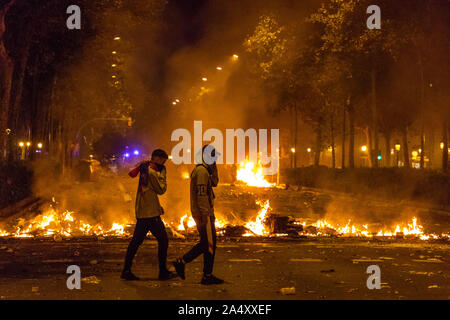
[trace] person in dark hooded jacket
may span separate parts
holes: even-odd
[[[160,216],[164,213],[159,201],[158,196],[164,194],[167,190],[165,161],[168,159],[167,153],[159,148],[153,151],[150,161],[145,161],[141,163],[128,174],[132,177],[136,177],[139,173],[139,183],[136,197],[135,210],[137,222],[132,239],[128,247],[125,259],[124,268],[120,278],[127,280],[138,280],[140,279],[131,272],[132,262],[134,257],[139,247],[143,242],[149,230],[155,236],[158,242],[159,276],[159,280],[167,280],[176,277],[175,273],[169,271],[166,266],[168,243],[168,239],[164,224]]]
[[[180,257],[173,263],[177,273],[182,279],[185,279],[185,265],[198,257],[203,254],[203,276],[200,284],[208,285],[225,283],[224,281],[216,277],[212,273],[216,248],[216,237],[214,207],[214,200],[215,196],[213,190],[218,184],[218,173],[216,163],[217,156],[214,148],[210,145],[205,145],[202,150],[202,163],[197,165],[192,172],[190,177],[191,181],[190,187],[191,209],[192,216],[196,224],[201,240],[182,257]]]

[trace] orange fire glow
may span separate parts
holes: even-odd
[[[261,206],[261,207],[255,220],[247,222],[245,225],[246,228],[253,232],[254,235],[265,236],[269,234],[269,231],[265,225],[264,220],[265,220],[270,209],[270,204],[269,200],[264,201],[266,202],[258,201],[257,200],[257,204]],[[250,236],[253,234],[249,233],[247,233],[243,235],[246,236]]]
[[[59,215],[54,208],[50,207],[45,213],[39,215],[27,222],[23,219],[19,219],[18,223],[13,232],[8,232],[4,230],[0,230],[0,236],[5,237],[30,238],[36,236],[42,236],[46,237],[50,236],[59,235],[67,237],[77,236],[100,235],[112,235],[121,236],[125,234],[125,224],[114,222],[110,229],[105,229],[99,224],[93,226],[83,220],[74,217],[74,212],[65,211]]]
[[[189,229],[193,228],[197,225],[192,217],[192,216],[186,214],[180,218],[180,222],[178,226],[177,227],[178,231],[186,231]],[[228,223],[224,220],[220,218],[216,217],[215,221],[215,225],[216,229],[220,229],[225,227]]]
[[[30,238],[35,237],[50,237],[54,236],[63,237],[92,236],[130,236],[126,229],[128,223],[115,222],[109,227],[99,224],[92,225],[70,211],[59,213],[51,206],[46,212],[28,221],[22,218],[18,220],[16,226],[9,231],[0,227],[0,237]],[[408,223],[401,222],[393,226],[376,230],[370,229],[368,224],[358,225],[349,220],[343,224],[335,223],[325,219],[318,220],[314,223],[308,222],[301,219],[294,219],[293,224],[302,225],[303,229],[298,235],[315,236],[363,237],[367,238],[378,237],[404,237],[423,240],[429,240],[449,237],[448,233],[437,234],[425,233],[417,218],[413,217]],[[272,209],[269,200],[261,200],[256,202],[260,207],[256,217],[249,221],[241,223],[250,231],[243,236],[268,236],[279,237],[288,236],[288,233],[272,234],[266,220]],[[179,224],[171,223],[177,231],[195,231],[195,222],[191,215],[186,214],[179,220]],[[216,229],[224,229],[231,222],[220,214],[215,221]]]
[[[239,167],[237,171],[237,177],[236,175],[237,180],[241,181],[245,183],[249,186],[260,187],[270,187],[275,186],[275,183],[270,183],[265,179],[263,173],[262,175],[263,170],[261,164],[259,163],[256,165],[252,162],[246,160],[245,162],[241,162]]]

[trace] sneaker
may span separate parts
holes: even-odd
[[[169,280],[177,277],[177,273],[176,275],[175,273],[170,271],[167,271],[163,273],[160,273],[158,278],[160,279],[158,280]]]
[[[129,270],[124,270],[121,275],[121,278],[125,280],[132,281],[140,280],[140,278],[136,276]]]
[[[225,281],[216,277],[211,274],[212,275],[204,275],[201,281],[201,284],[206,285],[219,284],[223,284],[224,282]]]
[[[182,260],[181,258],[178,258],[173,264],[175,268],[176,272],[180,278],[184,280],[185,278],[185,265]]]

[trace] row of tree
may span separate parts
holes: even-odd
[[[81,30],[71,30],[67,28],[66,21],[69,17],[67,9],[74,2],[67,0],[0,0],[0,158],[13,158],[17,149],[17,143],[21,140],[43,143],[45,150],[64,166],[70,162],[69,156],[77,152],[77,148],[84,143],[90,145],[105,132],[104,128],[108,126],[108,131],[122,131],[129,127],[129,118],[134,116],[134,109],[127,86],[127,60],[133,50],[135,45],[133,32],[142,25],[152,25],[162,15],[166,1],[81,0],[76,3],[81,9]]]
[[[272,14],[262,15],[254,31],[244,42],[246,50],[245,63],[248,71],[262,81],[271,108],[276,112],[289,110],[293,123],[293,147],[297,146],[298,117],[311,125],[315,133],[315,165],[319,165],[321,151],[329,145],[332,149],[332,164],[336,165],[335,149],[337,144],[342,147],[341,166],[355,167],[355,128],[362,128],[367,132],[370,164],[376,168],[379,164],[378,159],[382,152],[389,164],[394,135],[400,137],[406,167],[410,165],[409,160],[408,133],[416,130],[420,136],[420,167],[424,168],[427,153],[426,133],[439,131],[442,138],[442,169],[448,170],[448,124],[450,117],[449,100],[449,35],[448,2],[439,0],[389,1],[376,1],[381,9],[381,29],[368,29],[366,23],[368,16],[366,10],[372,3],[366,0],[327,0],[316,11],[303,21],[287,21]],[[384,137],[385,150],[380,150],[380,136]]]

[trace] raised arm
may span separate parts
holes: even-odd
[[[219,180],[217,167],[215,163],[211,165],[210,165],[208,170],[210,174],[212,186],[215,187],[218,185]]]
[[[165,193],[167,189],[166,174],[166,170],[164,169],[158,174],[155,170],[151,169],[149,169],[149,179],[151,188],[158,194],[161,195]]]

